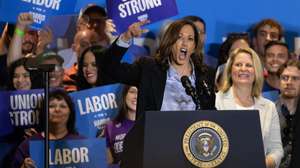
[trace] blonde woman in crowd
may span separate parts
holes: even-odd
[[[276,109],[275,104],[261,96],[261,92],[263,83],[263,71],[262,66],[260,60],[258,56],[252,49],[248,48],[236,48],[230,55],[225,68],[223,75],[224,80],[223,81],[222,86],[216,96],[216,103],[215,105],[218,110],[258,110],[259,112],[262,135],[264,147],[266,164],[268,168],[274,168],[279,166],[281,159],[283,155],[283,151],[280,132],[280,128],[278,116]]]

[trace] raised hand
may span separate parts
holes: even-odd
[[[29,138],[38,133],[34,128],[27,128],[29,129],[25,129],[24,131],[25,135],[24,133],[24,138]]]
[[[112,33],[116,32],[115,26],[116,28],[115,24],[114,24],[112,19],[108,19],[104,22],[106,22],[105,31],[107,33]]]
[[[18,28],[22,28],[23,29],[27,27],[33,23],[33,18],[32,14],[28,13],[20,13],[18,17],[17,26]]]
[[[9,40],[8,29],[8,24],[7,22],[2,32],[2,34],[0,40],[0,55],[3,55],[7,53],[7,48],[8,48],[7,44],[9,44]]]
[[[23,163],[21,167],[22,168],[36,168],[36,166],[34,162],[31,158],[27,157],[28,158],[25,158]]]
[[[142,20],[144,21],[136,22],[134,23],[129,26],[127,31],[121,34],[121,39],[125,41],[129,41],[130,40],[134,37],[138,37],[142,35],[144,33],[146,33],[150,30],[146,29],[142,29],[141,27],[146,24],[151,22],[148,20]]]

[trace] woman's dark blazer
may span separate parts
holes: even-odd
[[[103,60],[103,70],[112,77],[114,81],[138,87],[137,117],[147,111],[157,111],[161,109],[164,93],[165,86],[167,77],[167,70],[164,70],[160,64],[152,57],[142,57],[138,60],[132,64],[125,63],[121,63],[122,57],[118,57],[113,55],[110,55]],[[200,101],[201,109],[215,109],[214,77],[215,73],[211,68],[207,67],[202,70],[195,69],[196,81],[196,88]]]
[[[143,125],[144,119],[143,115],[145,111],[158,111],[161,109],[167,77],[167,70],[163,69],[161,65],[153,57],[143,57],[132,64],[125,63],[121,63],[122,57],[111,55],[104,58],[101,67],[103,67],[103,71],[111,76],[114,81],[138,87],[137,117],[137,123],[125,137],[123,154],[121,164],[121,168],[142,168],[143,153],[142,155],[143,147],[143,138],[144,132]],[[196,90],[200,101],[201,109],[215,109],[214,77],[215,73],[211,68],[205,67],[207,68],[195,69],[196,82]]]

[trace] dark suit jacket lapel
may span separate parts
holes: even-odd
[[[161,108],[162,103],[163,99],[164,93],[166,82],[167,75],[166,71],[164,71],[159,67],[157,67],[153,73],[152,76],[152,81],[151,79],[155,100],[155,105],[157,110],[160,110]]]
[[[204,74],[200,74],[200,73],[195,67],[195,72],[196,82],[195,82],[197,93],[198,95],[202,95],[203,93],[202,94],[203,91],[201,87],[201,81],[205,80],[204,79],[205,74],[204,76]]]

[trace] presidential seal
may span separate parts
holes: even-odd
[[[228,138],[225,132],[222,127],[215,123],[210,121],[200,121],[191,125],[185,132],[183,138],[183,150],[186,157],[192,164],[198,167],[205,168],[212,168],[217,166],[221,164],[225,159],[228,153],[229,147],[229,143]]]

